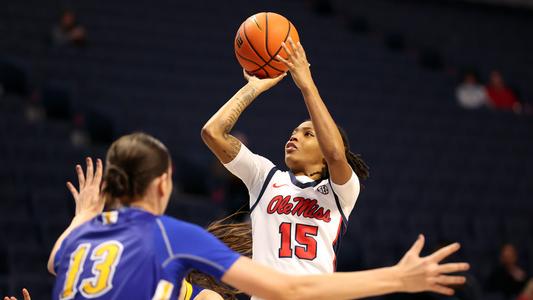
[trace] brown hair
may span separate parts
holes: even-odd
[[[244,222],[234,223],[230,221],[234,216],[244,212],[238,212],[220,220],[218,220],[212,223],[206,229],[233,250],[244,256],[251,258],[252,254],[252,233],[251,224],[248,222]],[[219,294],[225,299],[236,299],[236,295],[241,292],[225,284],[218,281],[213,277],[198,271],[191,271],[186,280],[191,283],[207,289],[213,290]]]
[[[106,167],[103,178],[103,187],[102,191],[109,205],[119,200],[122,205],[128,205],[137,197],[142,197],[145,193],[148,186],[152,180],[167,171],[170,165],[171,161],[169,153],[165,145],[155,138],[145,133],[135,133],[123,136],[114,142],[110,147],[107,153],[106,160]]]

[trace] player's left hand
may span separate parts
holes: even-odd
[[[27,300],[31,300],[30,294],[29,293],[27,289],[23,287],[22,292],[24,298],[22,299]],[[12,296],[10,297],[6,297],[8,296],[4,297],[4,300],[17,300],[17,298]]]
[[[92,158],[88,157],[86,160],[86,174],[84,174],[83,169],[80,165],[76,165],[76,172],[78,177],[79,187],[79,192],[71,182],[67,182],[67,187],[71,193],[76,203],[76,210],[75,217],[82,216],[89,218],[91,218],[101,213],[103,210],[105,202],[104,198],[100,194],[100,188],[102,179],[103,165],[101,160],[97,158],[96,167],[94,171]]]
[[[464,276],[453,274],[469,270],[469,264],[464,262],[456,263],[441,263],[443,260],[459,250],[460,246],[458,243],[454,243],[440,249],[425,257],[419,257],[425,242],[424,236],[420,235],[417,240],[395,267],[400,270],[400,278],[404,286],[404,291],[409,292],[415,292],[430,291],[450,296],[454,294],[454,290],[450,286],[465,284],[466,279]]]
[[[294,81],[297,86],[302,90],[307,88],[311,86],[313,82],[310,69],[310,65],[308,61],[304,50],[300,42],[295,43],[289,36],[287,43],[282,43],[282,46],[288,55],[287,59],[285,59],[279,55],[275,57],[282,62],[287,66]]]

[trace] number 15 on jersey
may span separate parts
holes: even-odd
[[[318,227],[299,223],[294,224],[289,222],[285,222],[280,224],[279,230],[280,236],[279,258],[292,258],[293,254],[300,259],[313,260],[317,257],[317,242],[315,238],[318,233]],[[293,248],[292,228],[293,224],[295,226],[294,237],[295,244]]]

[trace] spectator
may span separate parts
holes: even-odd
[[[489,277],[489,283],[488,281],[489,289],[503,293],[508,298],[513,297],[519,294],[523,287],[527,277],[525,272],[518,264],[518,258],[517,251],[514,245],[509,243],[502,246],[500,254],[500,263],[492,271]]]
[[[51,35],[52,43],[59,46],[66,45],[71,45],[79,47],[81,46],[85,46],[87,41],[87,36],[86,31],[84,27],[78,24],[77,19],[75,13],[71,10],[65,10],[61,16],[59,24],[57,24],[52,28]]]
[[[533,278],[529,280],[526,286],[520,295],[517,299],[518,300],[533,300]]]
[[[457,87],[456,92],[456,96],[459,103],[463,108],[470,109],[475,109],[487,105],[488,100],[486,91],[483,85],[479,83],[479,80],[474,72],[467,72],[464,76],[463,82]]]
[[[515,93],[506,85],[502,76],[499,71],[491,71],[489,82],[486,88],[487,94],[490,101],[490,105],[494,108],[500,110],[512,110],[516,112],[521,112],[521,105]]]

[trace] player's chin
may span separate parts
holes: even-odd
[[[292,170],[293,169],[296,167],[298,159],[294,152],[290,153],[285,152],[285,163],[288,168]]]

